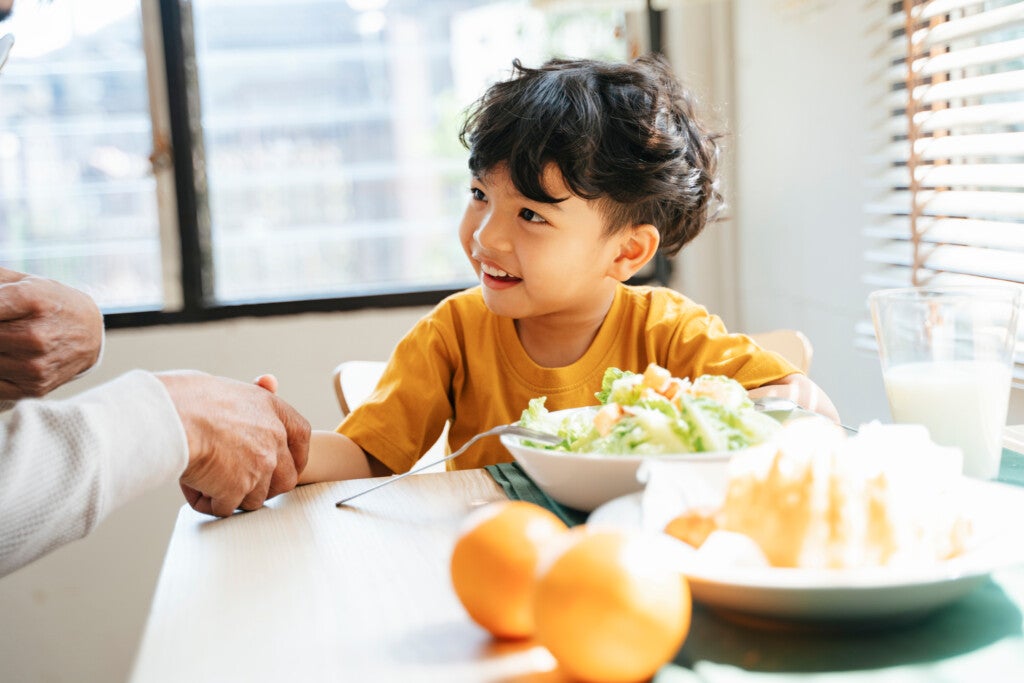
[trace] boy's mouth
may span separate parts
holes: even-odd
[[[490,281],[509,284],[516,283],[522,279],[501,269],[483,262],[480,262],[481,271],[485,277],[490,279]]]

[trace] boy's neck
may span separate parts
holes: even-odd
[[[515,327],[519,340],[528,356],[541,367],[552,368],[568,366],[583,357],[595,339],[614,301],[615,291],[611,290],[606,303],[603,307],[574,315],[562,314],[519,319],[515,320]]]

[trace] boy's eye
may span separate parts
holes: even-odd
[[[529,222],[543,223],[547,221],[534,211],[530,209],[525,208],[521,210],[520,215],[523,219]]]
[[[486,201],[486,196],[483,191],[478,188],[472,187],[471,186],[470,190],[472,198],[477,201]]]

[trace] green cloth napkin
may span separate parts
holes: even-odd
[[[1018,453],[1009,449],[1003,449],[999,475],[997,480],[1004,483],[1013,484],[1019,486],[1024,486],[1024,454]]]
[[[485,466],[485,468],[492,477],[503,489],[508,498],[514,500],[523,500],[537,504],[551,511],[568,525],[573,526],[585,522],[589,513],[561,505],[552,499],[536,485],[516,462]],[[1004,448],[998,481],[1024,487],[1024,454]]]
[[[559,504],[542,491],[526,474],[516,462],[484,466],[496,483],[500,484],[510,500],[522,500],[537,504],[551,511],[569,526],[573,526],[584,523],[589,513]]]

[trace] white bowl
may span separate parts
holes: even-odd
[[[644,485],[637,480],[637,469],[645,459],[664,461],[683,461],[693,463],[699,467],[701,476],[713,486],[724,488],[728,475],[729,462],[732,456],[742,451],[728,451],[650,455],[609,455],[594,453],[580,453],[550,450],[523,445],[524,437],[507,434],[500,436],[501,442],[536,485],[558,503],[583,511],[591,511],[600,505],[620,496],[642,490]],[[560,421],[563,416],[580,409],[551,412],[552,419]]]

